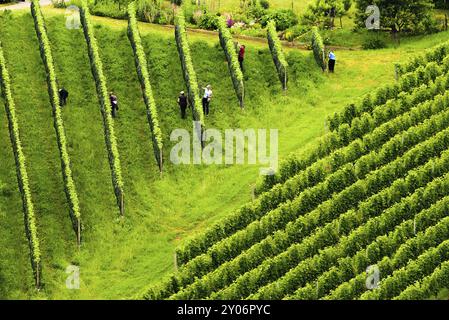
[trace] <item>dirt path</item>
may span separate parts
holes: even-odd
[[[310,46],[308,44],[296,41],[290,42],[282,40],[281,42],[283,46],[293,48],[301,49],[305,50],[309,50]],[[266,38],[260,37],[256,37],[244,35],[233,35],[233,38],[237,39],[246,40],[263,43],[267,42]],[[201,29],[191,28],[187,28],[187,31],[193,33],[197,33],[201,34],[217,36],[217,31],[212,31]],[[337,50],[348,50],[353,51],[362,49],[358,47],[350,47],[336,46],[330,45],[332,46],[326,46],[327,48]],[[175,27],[171,25],[161,25],[161,26],[169,29],[173,29]]]
[[[16,10],[25,9],[30,7],[31,3],[30,1],[22,1],[8,6],[0,7],[0,11],[7,10]],[[49,0],[40,0],[40,5],[43,6],[51,5],[53,1]]]

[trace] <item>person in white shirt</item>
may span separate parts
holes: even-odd
[[[202,88],[204,89],[204,93],[202,101],[204,115],[208,116],[209,114],[209,107],[212,96],[212,89],[211,85],[207,85],[206,88]]]
[[[329,56],[329,60],[328,64],[329,72],[334,73],[336,61],[336,56],[334,52],[332,51],[330,51]]]

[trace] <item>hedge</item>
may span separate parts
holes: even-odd
[[[352,119],[350,125],[346,123],[340,124],[338,128],[328,133],[318,140],[317,146],[305,155],[298,156],[292,155],[282,162],[278,174],[261,179],[256,186],[255,193],[258,195],[270,189],[275,185],[283,182],[300,171],[305,169],[314,162],[327,155],[334,150],[347,144],[357,137],[369,132],[378,126],[408,110],[414,104],[427,100],[449,88],[449,75],[444,73],[427,86],[423,84],[412,91],[407,89],[411,94],[404,92],[396,93],[394,99],[374,108],[371,112],[360,112],[360,115]],[[449,70],[449,64],[444,66],[444,70]],[[431,73],[429,67],[429,78]],[[436,69],[441,71],[440,68]]]
[[[366,249],[359,250],[355,256],[348,261],[342,260],[340,265],[345,267],[340,267],[345,275],[341,284],[323,299],[354,299],[364,293],[367,289],[365,285],[366,279],[366,267],[374,263],[382,270],[382,276],[384,279],[396,269],[401,267],[406,264],[410,260],[416,259],[419,254],[427,248],[434,246],[441,239],[441,232],[447,229],[448,196],[445,197],[430,208],[424,211],[411,222],[386,237],[380,237]],[[432,183],[436,186],[440,185],[439,190],[436,188],[429,192],[433,192],[435,197],[442,194],[447,194],[448,186],[448,175]],[[351,269],[346,266],[353,261],[355,263]],[[434,239],[438,235],[440,239]],[[425,243],[422,238],[427,239]],[[392,258],[383,259],[388,256]],[[372,229],[377,226],[373,225]],[[408,230],[403,229],[408,227]]]
[[[380,177],[370,174],[367,179],[367,184],[372,185],[371,189],[364,185],[365,181],[361,180],[372,170],[379,166],[384,165],[395,158],[410,147],[434,134],[448,123],[449,119],[443,120],[439,117],[425,123],[410,131],[409,138],[403,140],[403,135],[399,134],[379,151],[374,151],[358,160],[355,165],[346,165],[341,169],[327,178],[325,182],[303,192],[291,202],[287,202],[264,216],[261,220],[252,222],[248,227],[217,243],[210,248],[207,253],[197,257],[189,262],[176,274],[159,287],[149,291],[147,297],[163,298],[165,294],[172,294],[190,283],[194,278],[205,274],[221,264],[232,259],[244,250],[248,249],[251,245],[260,241],[271,233],[286,227],[290,221],[299,221],[288,228],[294,231],[302,230],[301,234],[296,236],[296,240],[317,226],[317,223],[337,214],[339,209],[345,207],[381,185],[384,185],[403,170],[399,165],[404,161],[409,165],[422,160],[418,155],[428,146],[429,150],[434,144],[430,142],[409,151],[405,159],[398,159],[377,171]],[[314,207],[331,198],[336,193],[340,193],[336,201],[329,200],[313,212]],[[420,157],[430,157],[431,151]],[[313,213],[302,216],[309,211]],[[437,135],[440,140],[445,138]],[[448,119],[449,112],[445,112]],[[344,190],[347,186],[351,186]]]
[[[69,154],[67,150],[67,141],[60,105],[58,89],[54,64],[50,42],[46,30],[44,18],[42,14],[38,0],[33,0],[31,4],[31,10],[34,21],[36,33],[39,41],[41,56],[46,70],[49,96],[53,114],[54,124],[60,157],[64,187],[69,207],[69,212],[72,222],[72,226],[76,235],[78,245],[80,245],[81,239],[81,216],[78,197],[76,187],[73,179]]]
[[[188,291],[189,295],[178,294],[174,297],[181,299],[189,299],[204,298],[193,294],[208,292],[205,288],[214,288],[218,283],[222,284],[228,281],[232,281],[237,274],[247,272],[247,268],[255,267],[264,260],[267,260],[262,267],[266,273],[264,276],[266,281],[276,274],[282,274],[282,272],[287,272],[290,267],[300,262],[301,258],[297,250],[293,250],[290,256],[291,261],[281,261],[279,266],[277,263],[270,263],[267,259],[271,256],[282,253],[282,251],[287,249],[289,245],[302,239],[319,226],[321,222],[325,222],[338,218],[339,213],[344,213],[349,207],[366,198],[388,184],[388,180],[397,174],[394,167],[391,164],[381,170],[373,172],[364,180],[360,180],[350,187],[323,204],[309,214],[302,216],[295,221],[287,225],[286,229],[277,231],[274,235],[260,242],[241,255],[245,259],[237,259],[215,270],[213,278],[209,275],[204,279],[195,282],[198,284],[194,289]],[[241,281],[240,293],[250,288],[249,283],[253,284],[256,283],[254,277]],[[396,149],[391,147],[389,152],[387,148],[379,153],[381,158],[391,159],[391,152]],[[230,297],[228,296],[224,299],[238,299],[246,297]],[[316,243],[311,250],[318,250],[319,247]],[[402,160],[400,159],[394,162],[395,165],[400,164]],[[436,172],[435,167],[430,167],[430,172]],[[385,177],[385,171],[391,172],[388,177]],[[264,273],[255,272],[258,278]],[[203,284],[199,290],[200,283],[205,281],[209,283]],[[212,279],[214,279],[214,285],[208,282]],[[449,165],[449,159],[444,163]],[[378,159],[378,163],[383,163]],[[449,116],[447,122],[449,124]]]
[[[238,58],[235,46],[233,42],[232,36],[227,26],[226,21],[224,17],[219,17],[217,22],[218,26],[219,35],[220,43],[223,49],[226,56],[231,77],[238,100],[242,109],[244,106],[244,99],[245,95],[244,84],[244,79],[243,74],[238,61]]]
[[[421,232],[435,225],[442,219],[448,216],[449,202],[448,192],[449,188],[449,182],[447,172],[444,178],[434,180],[424,188],[420,188],[412,195],[404,199],[398,204],[384,212],[379,216],[372,219],[366,224],[353,231],[349,236],[342,239],[338,249],[343,257],[327,271],[321,274],[316,280],[297,290],[294,294],[289,296],[288,299],[318,299],[323,297],[339,286],[365,270],[369,266],[386,256],[391,255],[404,243],[415,237],[416,233]],[[444,157],[448,158],[446,151]],[[347,296],[340,298],[351,298]],[[443,170],[447,170],[447,166]]]
[[[407,248],[403,248],[404,251],[398,251],[393,259],[385,258],[379,264],[379,268],[382,275],[391,274],[388,278],[383,279],[379,288],[371,291],[367,291],[359,297],[363,300],[384,300],[393,298],[410,285],[430,274],[443,262],[449,260],[449,240],[446,239],[449,232],[449,217],[445,217],[439,224],[414,238],[414,244],[410,246],[414,249]],[[430,248],[417,257],[412,256],[426,247]],[[407,264],[401,269],[397,268],[403,264]],[[438,246],[434,247],[435,243],[440,243]]]
[[[311,187],[324,180],[330,173],[334,172],[342,165],[356,160],[370,150],[379,148],[393,136],[399,132],[417,124],[434,114],[443,110],[448,103],[449,96],[440,97],[433,101],[420,102],[439,92],[445,92],[445,86],[436,85],[431,94],[416,94],[413,98],[400,100],[396,103],[386,105],[386,112],[382,112],[374,119],[367,115],[366,121],[361,121],[361,128],[371,127],[375,128],[372,132],[364,136],[362,141],[358,138],[346,147],[334,152],[329,156],[317,161],[282,184],[277,185],[269,191],[257,198],[254,202],[244,206],[224,220],[214,225],[201,235],[193,239],[185,245],[177,249],[178,264],[184,264],[205,251],[216,242],[243,228],[253,221],[258,219],[275,208],[281,203],[292,199],[308,187]],[[399,112],[406,112],[395,119],[378,126],[382,121],[384,114],[386,118]],[[333,133],[332,145],[342,145],[345,140]],[[349,133],[341,136],[352,136],[351,130]],[[447,85],[449,88],[449,81],[446,81]]]
[[[182,10],[178,10],[175,19],[175,37],[182,68],[183,72],[183,76],[186,84],[190,105],[192,106],[193,119],[201,124],[202,128],[201,136],[204,131],[204,117],[197,78],[194,68],[187,36],[185,18]]]
[[[332,221],[314,231],[311,235],[296,243],[294,238],[295,232],[292,226],[290,229],[293,233],[284,232],[278,233],[267,239],[264,244],[260,243],[258,251],[268,252],[278,252],[278,249],[285,250],[280,252],[277,256],[263,260],[257,267],[239,277],[232,285],[211,297],[215,299],[242,299],[255,292],[261,286],[274,281],[284,274],[288,272],[291,266],[296,266],[308,258],[321,252],[320,250],[336,250],[345,237],[353,233],[356,228],[362,229],[371,224],[379,213],[383,212],[392,206],[404,206],[407,202],[414,205],[416,201],[420,201],[412,211],[427,204],[422,196],[424,189],[415,192],[413,197],[402,199],[418,188],[424,186],[435,178],[440,176],[448,171],[449,159],[449,153],[446,153],[444,160],[439,161],[436,169],[429,163],[410,172],[406,178],[397,180],[390,186],[359,204],[357,208],[349,210]],[[246,254],[248,263],[252,263],[254,258]],[[283,249],[289,244],[292,245],[287,249]],[[402,200],[402,205],[397,203]],[[343,254],[349,254],[346,250]],[[324,249],[328,247],[333,249]]]
[[[0,43],[0,82],[2,94],[5,104],[5,109],[7,117],[12,149],[14,154],[19,191],[20,191],[23,205],[25,230],[29,245],[30,251],[30,258],[36,287],[39,288],[41,283],[41,254],[35,214],[26,166],[26,160],[23,152],[15,106],[11,91],[10,77],[7,68],[1,42]]]
[[[276,30],[276,25],[274,21],[270,21],[267,25],[267,38],[269,46],[273,59],[275,65],[281,82],[284,90],[287,90],[288,72],[288,64],[284,54],[280,40]]]
[[[423,300],[428,299],[432,296],[436,296],[441,290],[449,287],[449,260],[444,262],[430,275],[424,278],[419,282],[415,283],[408,287],[396,297],[395,296],[394,300]]]
[[[415,70],[421,66],[425,66],[428,63],[433,61],[439,64],[448,56],[449,52],[449,41],[444,43],[440,44],[433,48],[429,50],[424,54],[419,55],[408,59],[405,63],[396,63],[395,67],[398,77],[402,77],[403,75],[407,73]]]
[[[128,36],[133,49],[137,73],[141,84],[142,92],[147,111],[147,117],[152,135],[153,147],[157,163],[161,172],[163,167],[163,156],[162,152],[163,148],[163,143],[162,132],[159,123],[156,103],[154,99],[149,76],[147,60],[142,44],[141,37],[139,32],[137,23],[135,3],[133,1],[128,7]]]
[[[377,89],[375,93],[366,95],[358,105],[351,104],[347,106],[341,111],[335,113],[326,120],[329,125],[329,129],[332,131],[339,127],[340,125],[345,123],[350,124],[352,120],[365,112],[372,112],[377,106],[385,104],[390,99],[394,99],[401,91],[409,92],[416,87],[434,80],[443,73],[447,73],[449,69],[449,59],[441,66],[435,62],[431,62],[425,66],[420,67],[414,71],[407,74],[401,78],[400,82],[392,85],[386,84]]]
[[[106,79],[103,72],[103,67],[99,52],[97,41],[95,37],[90,17],[89,9],[86,1],[83,0],[80,10],[80,15],[88,50],[92,73],[95,80],[103,121],[105,141],[110,165],[114,190],[117,199],[117,203],[120,210],[121,215],[124,215],[124,198],[123,183],[119,153],[117,146],[117,143],[114,131],[114,127],[108,93],[106,83]]]
[[[294,292],[297,288],[304,285],[312,279],[314,279],[337,262],[340,252],[336,249],[332,247],[311,258],[306,259],[275,282],[263,287],[255,294],[249,297],[252,299],[279,299]],[[449,145],[449,138],[445,137],[449,131],[446,131],[414,148],[403,157],[389,164],[390,171],[395,172],[400,175],[402,175],[409,170],[411,166],[419,165],[445,150]],[[363,243],[364,238],[357,234],[355,242],[352,242],[352,247],[356,249],[360,248]],[[430,171],[432,176],[432,163],[429,163],[426,171]],[[407,206],[405,212],[411,212],[414,210]],[[375,229],[380,226],[378,220],[374,226]],[[387,176],[392,174],[384,172]],[[393,169],[393,165],[399,166]],[[342,254],[346,257],[346,251]],[[445,164],[447,167],[447,158]],[[370,232],[374,227],[371,227]]]
[[[313,27],[312,30],[312,43],[311,43],[315,59],[317,63],[321,68],[324,72],[327,69],[325,52],[325,48],[321,35],[320,35],[317,27]]]

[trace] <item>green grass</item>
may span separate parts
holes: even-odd
[[[0,253],[0,296],[7,298],[27,298],[31,296],[43,298],[100,299],[131,297],[174,270],[174,248],[251,199],[253,186],[258,176],[258,166],[174,166],[168,162],[170,147],[169,134],[175,128],[191,129],[191,120],[180,120],[176,97],[184,87],[173,29],[147,24],[139,24],[149,62],[149,70],[164,137],[165,172],[160,176],[153,156],[148,126],[130,45],[125,32],[126,22],[95,17],[94,22],[100,24],[95,30],[99,44],[109,88],[117,93],[120,105],[119,115],[115,122],[126,190],[126,216],[122,220],[117,215],[105,147],[99,106],[88,61],[86,45],[81,30],[66,30],[61,10],[44,8],[59,84],[70,91],[68,106],[63,109],[74,179],[78,189],[84,225],[84,242],[79,253],[74,243],[65,197],[44,72],[30,13],[14,13],[11,21],[2,21],[0,38],[3,42],[11,74],[33,194],[42,241],[44,289],[38,295],[33,291],[17,185],[4,112],[0,112],[0,144],[9,152],[1,154],[2,166],[0,170],[0,233],[9,235],[0,239],[1,247],[12,248]],[[224,54],[218,44],[218,36],[189,33],[194,64],[200,85],[212,84],[214,93],[210,116],[206,120],[206,128],[280,128],[279,149],[281,159],[298,150],[306,150],[324,131],[325,117],[385,82],[394,82],[393,62],[440,41],[442,37],[429,37],[405,44],[399,49],[387,49],[374,52],[354,51],[340,51],[336,75],[322,74],[309,51],[286,50],[291,74],[288,94],[283,94],[267,44],[247,41],[246,80],[247,98],[245,111],[241,111],[236,101]],[[71,262],[81,265],[81,290],[70,291],[65,288],[65,269]]]
[[[25,233],[22,205],[15,169],[15,163],[8,130],[7,119],[4,107],[4,101],[0,97],[0,102],[2,105],[0,109],[0,147],[2,151],[0,155],[0,196],[0,239],[0,274],[0,299],[7,297],[12,298],[28,297],[33,290],[34,280],[30,265],[30,261],[28,253],[29,249]]]
[[[2,38],[6,58],[9,64],[9,71],[11,75],[13,93],[16,103],[19,125],[21,129],[23,146],[27,161],[31,190],[35,204],[35,208],[41,244],[43,259],[44,286],[52,287],[54,283],[61,281],[59,270],[65,270],[65,263],[68,253],[75,250],[69,216],[68,209],[65,198],[56,139],[54,130],[43,65],[40,61],[38,45],[32,22],[31,15],[20,17],[23,27],[15,30],[16,26],[8,21],[1,20]],[[3,37],[4,34],[14,34],[12,37]]]
[[[241,0],[208,0],[204,3],[206,3],[206,7],[213,11],[228,12],[233,12],[241,10]],[[285,8],[292,9],[293,4],[293,9],[295,13],[300,14],[304,12],[308,5],[313,0],[299,0],[301,1],[295,0],[270,0],[270,8],[276,9],[281,8]],[[190,0],[185,3],[190,5]],[[248,3],[250,1],[245,1]]]

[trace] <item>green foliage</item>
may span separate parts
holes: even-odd
[[[317,63],[321,68],[324,72],[325,71],[327,67],[326,62],[325,49],[323,41],[321,36],[319,33],[318,28],[314,27],[313,29],[312,27],[312,42],[311,44],[315,59]]]
[[[371,37],[369,38],[368,38],[363,42],[362,47],[363,49],[368,50],[382,49],[387,47],[387,46],[386,42],[382,39]]]
[[[267,26],[267,36],[268,42],[273,58],[278,74],[284,90],[288,89],[287,88],[288,74],[288,64],[285,57],[280,40],[279,39],[276,29],[275,21],[270,21]]]
[[[408,287],[398,295],[395,299],[402,300],[424,300],[432,296],[436,296],[443,289],[449,287],[449,260],[444,262],[430,275],[426,277],[419,282],[414,283]]]
[[[285,182],[285,184],[278,184],[269,191],[264,193],[253,203],[244,207],[224,221],[212,227],[201,237],[196,238],[177,251],[178,258],[181,265],[204,251],[222,237],[227,236],[247,225],[254,219],[258,218],[281,203],[292,199],[308,187],[323,181],[327,175],[337,170],[340,166],[356,160],[368,151],[378,148],[394,135],[422,121],[431,114],[441,109],[442,103],[423,104],[423,102],[445,92],[449,84],[449,76],[445,75],[438,78],[429,88],[425,86],[414,90],[412,94],[400,94],[397,101],[388,103],[377,107],[374,114],[365,113],[361,119],[355,119],[351,127],[344,125],[337,131],[331,132],[322,138],[319,148],[305,157],[299,159],[293,158],[283,163],[281,177],[277,178],[276,182]],[[265,184],[259,188],[258,193],[267,190],[276,183],[272,180],[264,180]],[[362,141],[357,139],[362,137]]]
[[[327,155],[332,151],[344,146],[355,138],[360,137],[358,134],[363,134],[368,132],[374,128],[370,125],[373,123],[378,126],[384,122],[389,120],[413,106],[408,102],[419,103],[431,98],[445,90],[448,79],[446,75],[438,76],[449,70],[449,65],[443,65],[444,71],[435,63],[431,63],[425,68],[420,68],[414,72],[410,72],[402,78],[400,82],[387,90],[381,88],[379,95],[385,97],[386,92],[388,95],[387,100],[397,96],[398,101],[387,103],[387,101],[381,105],[375,105],[372,101],[371,95],[365,96],[360,104],[356,105],[352,104],[348,105],[343,112],[338,113],[328,118],[327,123],[332,131],[323,136],[320,140],[315,149],[306,155],[299,158],[294,154],[281,163],[279,174],[261,180],[256,187],[256,194],[260,194],[278,183],[282,183],[317,160]],[[425,81],[429,81],[429,87],[424,86]]]
[[[112,176],[112,181],[119,208],[122,215],[124,214],[124,200],[123,181],[121,171],[121,167],[119,154],[117,146],[117,142],[114,131],[114,127],[106,84],[106,79],[103,72],[103,67],[99,52],[98,45],[95,37],[88,7],[87,2],[83,0],[80,10],[81,21],[83,26],[84,35],[87,43],[92,72],[96,83],[97,92],[100,104],[100,109],[102,114],[105,140]]]
[[[249,297],[252,299],[279,299],[294,292],[297,288],[305,285],[309,280],[314,278],[320,274],[324,268],[330,268],[337,260],[338,256],[335,252],[335,247],[330,247],[329,249],[309,259],[303,261],[296,267],[290,271],[277,281],[263,287],[255,294]],[[385,182],[390,179],[393,172],[399,174],[396,179],[411,169],[423,164],[444,151],[449,144],[449,139],[445,136],[449,130],[442,131],[436,136],[416,146],[401,157],[375,172],[376,173],[368,177],[374,183],[378,183],[383,180]],[[360,248],[361,239],[357,236],[357,240],[354,245],[356,248]],[[432,173],[432,163],[429,163],[426,169]],[[393,182],[393,180],[385,185],[381,184],[381,188]],[[379,226],[378,222],[375,226]]]
[[[394,86],[385,85],[372,94],[368,94],[363,98],[362,102],[357,105],[352,104],[347,106],[340,112],[328,118],[328,120],[330,130],[334,130],[340,125],[345,123],[350,124],[352,120],[365,112],[371,112],[376,106],[381,105],[387,102],[387,100],[394,98],[399,92],[403,91],[407,92],[422,84],[427,83],[435,79],[435,75],[441,74],[441,70],[437,71],[440,67],[434,62],[420,68],[413,72],[411,72],[405,77],[401,78],[398,84]],[[444,68],[448,68],[445,65]]]
[[[244,108],[244,99],[245,95],[244,82],[243,84],[244,79],[242,71],[239,64],[238,59],[237,53],[232,39],[232,36],[226,24],[224,17],[220,17],[218,20],[218,24],[220,43],[225,53],[228,63],[228,65],[234,88],[240,104],[240,107]]]
[[[377,289],[361,294],[360,299],[365,300],[384,300],[393,298],[422,277],[430,274],[443,262],[449,260],[449,240],[447,240],[447,235],[449,231],[449,218],[446,217],[436,228],[432,228],[424,233],[417,236],[413,244],[409,244],[408,248],[403,248],[403,252],[399,249],[393,259],[385,258],[379,263],[379,269],[384,276],[392,272],[390,270],[396,269],[391,275],[382,281],[382,285]],[[431,247],[418,257],[409,255],[411,250],[414,254],[424,247]],[[399,269],[400,262],[408,262],[405,266]],[[441,243],[437,246],[433,247],[434,243]],[[408,260],[404,260],[406,256]]]
[[[292,27],[297,24],[298,24],[298,18],[296,14],[290,9],[278,9],[274,10],[270,10],[268,14],[264,15],[261,22],[263,27],[267,25],[269,21],[274,21],[276,24],[277,30],[282,31],[286,30],[291,27]]]
[[[446,172],[449,154],[436,164],[432,162],[425,166],[425,170],[418,170],[414,173],[409,173],[410,178],[405,186],[402,180],[395,181],[392,186],[369,198],[364,202],[358,204],[359,210],[351,210],[318,229],[308,237],[304,238],[310,227],[308,223],[303,225],[298,221],[287,227],[285,231],[277,231],[273,236],[269,237],[242,254],[230,263],[223,265],[230,274],[230,269],[243,274],[251,266],[255,268],[251,272],[247,273],[236,282],[224,291],[212,296],[221,299],[237,299],[244,298],[251,293],[254,287],[250,287],[248,283],[255,284],[274,280],[274,269],[280,274],[287,272],[290,265],[295,265],[313,253],[318,253],[318,250],[332,244],[347,232],[365,220],[361,218],[366,218],[373,214],[382,210],[382,205],[386,209],[395,202],[404,197],[415,188],[428,182]],[[418,132],[424,136],[430,136],[439,129],[443,127],[447,122],[440,122],[443,116],[439,115],[433,121],[427,122],[425,126],[414,127],[408,134],[415,134],[420,127],[425,129]],[[398,133],[393,139],[386,143],[378,153],[382,155],[389,154],[388,149],[395,150],[395,146],[402,142],[403,133]],[[338,202],[334,201],[325,207],[334,210],[341,210]],[[360,158],[361,167],[367,165],[370,156]],[[417,109],[415,114],[420,113],[424,118],[427,113],[422,108],[419,112]],[[320,220],[325,214],[327,209],[320,209]],[[280,254],[272,259],[267,259],[267,251],[271,255]],[[444,110],[445,104],[435,102],[435,106],[441,104],[440,110]],[[292,245],[299,239],[304,239],[297,245]],[[434,123],[441,123],[437,128],[433,128]],[[395,122],[400,128],[402,122]],[[301,229],[301,236],[297,233]],[[289,245],[293,246],[287,249]],[[218,272],[218,268],[214,273]]]
[[[440,44],[433,48],[428,50],[425,54],[415,56],[411,58],[407,61],[402,63],[396,63],[396,69],[399,77],[406,73],[414,71],[421,66],[426,66],[430,62],[435,62],[440,65],[445,59],[448,64],[448,60],[444,58],[446,58],[449,52],[449,41],[444,43]]]
[[[198,26],[199,28],[209,30],[215,30],[218,28],[218,24],[217,20],[218,18],[215,14],[207,13],[201,16]]]
[[[403,158],[398,159],[390,163],[389,162],[408,148],[431,136],[443,128],[449,123],[449,112],[433,119],[410,130],[417,138],[411,139],[403,143],[403,133],[399,134],[380,149],[360,158],[354,165],[359,180],[337,195],[322,204],[317,208],[287,225],[284,232],[280,227],[273,237],[267,238],[243,253],[230,263],[225,263],[219,268],[214,271],[214,277],[208,276],[184,292],[182,291],[174,297],[183,299],[202,298],[206,288],[216,289],[217,284],[225,281],[232,281],[233,277],[240,273],[244,273],[249,268],[256,266],[270,256],[278,254],[287,249],[289,245],[301,239],[314,231],[316,227],[338,218],[338,216],[355,205],[354,201],[359,201],[379,192],[379,188],[386,187],[399,177],[403,170],[408,170],[427,161],[431,156],[437,154],[442,146],[441,141],[444,137],[441,133],[438,138],[417,146],[406,153]],[[252,274],[261,276],[267,271],[264,277],[271,277],[288,271],[289,266],[297,264],[301,259],[297,250],[292,252],[289,261],[284,261],[278,265],[268,261]],[[230,236],[221,247],[224,251],[233,252],[238,244],[237,239],[247,241],[256,235],[265,232],[259,228],[257,233],[251,224],[239,237]],[[419,183],[430,180],[440,174],[440,167],[445,168],[448,162],[447,156],[443,164],[430,163],[426,168],[425,177],[418,179]],[[243,296],[222,296],[219,298],[230,299],[236,299],[246,297],[242,292],[251,293],[248,283],[256,283],[254,279],[246,278],[240,282],[239,291]],[[290,217],[293,212],[300,210],[295,199],[289,209],[281,210],[284,217]],[[217,261],[217,257],[222,254],[212,247],[210,253],[214,265],[224,263],[224,259]],[[265,227],[269,226],[268,221],[276,220],[271,213],[265,218],[260,219]],[[320,245],[316,244],[310,248],[300,252],[308,252],[318,249]],[[429,151],[436,150],[420,157],[416,156],[421,153],[423,148]],[[369,172],[383,163],[389,163],[383,167],[373,172]],[[201,282],[214,280],[213,284],[205,284]],[[282,254],[282,260],[287,256],[288,250]],[[198,276],[199,267],[197,265],[195,274]],[[417,186],[415,180],[410,186]],[[191,261],[186,267],[193,265]],[[269,296],[263,296],[266,300]],[[200,285],[202,290],[197,289]],[[282,205],[277,209],[282,209]],[[244,237],[248,233],[249,237]],[[261,283],[259,278],[257,283]],[[399,194],[396,190],[395,195]],[[204,264],[200,265],[204,268]]]
[[[373,1],[371,0],[355,0],[357,8],[356,15],[356,22],[360,28],[365,28],[365,22],[369,15],[365,13],[367,7],[374,4],[378,6],[380,10],[381,22],[381,28],[385,29],[389,29],[393,32],[410,31],[414,31],[418,30],[422,27],[422,23],[427,21],[430,17],[433,6],[432,0],[408,0],[406,6],[402,1],[380,0]]]
[[[301,19],[301,23],[305,25],[316,26],[320,25],[327,28],[333,29],[335,25],[335,18],[344,16],[350,8],[353,0],[316,0],[308,6]]]
[[[6,62],[3,52],[2,44],[0,42],[0,82],[2,94],[5,104],[5,109],[7,117],[12,149],[14,154],[18,184],[22,199],[24,214],[25,231],[29,243],[31,263],[34,275],[35,284],[38,289],[41,283],[41,254],[35,214],[26,166],[26,159],[23,152],[15,106],[11,91],[10,77],[7,69]]]
[[[76,235],[78,244],[79,245],[81,241],[81,216],[77,191],[73,178],[70,158],[67,149],[67,143],[60,105],[56,76],[50,43],[47,34],[44,20],[38,0],[33,0],[31,4],[31,10],[35,25],[36,32],[39,42],[41,55],[47,75],[48,90],[53,113],[54,123],[60,156],[63,180],[71,217],[72,225]]]
[[[178,10],[175,21],[175,37],[176,41],[184,78],[187,89],[189,101],[192,107],[193,119],[201,124],[203,131],[204,129],[204,114],[201,105],[199,88],[196,74],[194,68],[187,37],[185,21],[184,15],[182,10]]]
[[[134,2],[129,5],[128,10],[129,21],[128,24],[128,35],[134,52],[136,68],[141,85],[143,96],[147,110],[147,115],[152,135],[153,146],[155,155],[160,171],[162,171],[163,160],[162,157],[163,146],[162,137],[162,132],[159,123],[156,103],[154,99],[150,81],[149,78],[148,65],[137,24],[135,4]]]
[[[353,299],[356,295],[346,295],[350,292],[348,284],[352,283],[351,278],[359,275],[370,265],[380,260],[385,256],[394,254],[400,247],[404,247],[415,237],[416,233],[422,232],[431,227],[436,226],[441,219],[447,218],[447,211],[449,203],[449,198],[447,194],[448,176],[447,173],[444,177],[436,179],[423,188],[419,188],[416,192],[405,198],[378,216],[373,217],[364,225],[355,229],[346,237],[342,238],[336,248],[341,257],[337,263],[317,278],[318,290],[315,283],[309,283],[305,286],[298,289],[294,294],[290,295],[288,299],[319,299],[329,294],[326,298],[336,295],[345,294],[339,298]],[[408,181],[412,181],[413,177],[409,175]],[[365,210],[376,211],[367,207]],[[443,156],[447,158],[447,151]],[[353,268],[347,269],[352,264]],[[340,288],[332,292],[336,287]]]
[[[259,2],[262,8],[265,9],[269,9],[270,5],[269,0],[260,0]]]

